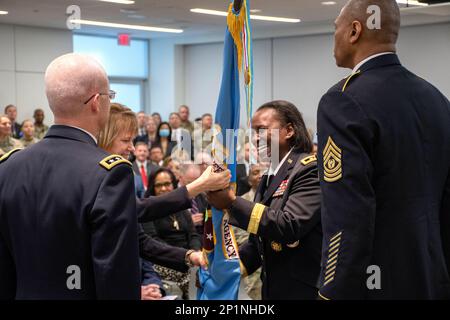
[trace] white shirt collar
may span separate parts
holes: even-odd
[[[269,177],[270,175],[274,175],[275,176],[278,172],[286,160],[289,156],[293,149],[292,147],[289,151],[279,163],[275,170],[273,168],[271,163],[269,167],[268,173]]]
[[[359,63],[353,68],[352,73],[353,74],[354,74],[368,61],[380,56],[385,55],[392,54],[396,54],[393,52],[384,52],[376,54],[375,54],[368,57]]]
[[[137,164],[139,169],[141,169],[142,164],[146,170],[147,168],[147,160],[143,161],[145,162],[140,162],[140,161],[136,159],[135,162],[136,160],[136,164]]]
[[[70,127],[75,128],[84,132],[90,136],[95,142],[96,146],[98,143],[97,138],[91,133],[87,131],[86,130],[75,126],[69,126],[71,125],[67,126]]]

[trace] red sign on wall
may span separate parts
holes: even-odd
[[[118,45],[121,46],[129,46],[130,44],[130,35],[128,34],[118,34]]]

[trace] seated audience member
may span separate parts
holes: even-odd
[[[184,210],[179,212],[174,213],[169,216],[143,224],[145,232],[154,238],[170,245],[192,250],[201,250],[201,242],[200,237],[196,232],[189,210]],[[174,174],[168,169],[164,168],[160,168],[151,176],[148,191],[147,189],[146,196],[160,196],[168,193],[176,189],[176,180]],[[183,292],[183,298],[187,298],[188,294],[189,280],[189,273],[184,273],[160,266],[154,265],[163,280],[176,282]]]
[[[195,151],[200,150],[210,152],[211,145],[213,136],[212,127],[213,123],[213,119],[211,114],[207,113],[202,116],[201,121],[201,126],[195,130],[193,135],[194,145]]]
[[[169,124],[172,130],[172,134],[171,139],[175,141],[177,140],[176,134],[179,128],[180,130],[181,126],[181,120],[180,115],[176,112],[172,112],[169,116]]]
[[[14,138],[11,137],[11,121],[8,116],[4,115],[0,115],[0,156],[1,156],[6,153],[17,148],[23,148],[23,147],[22,143],[18,140]]]
[[[10,119],[11,123],[11,133],[12,137],[16,139],[20,139],[22,135],[20,124],[16,122],[17,116],[17,107],[11,104],[7,106],[6,106],[4,111],[7,117]]]
[[[141,259],[141,300],[158,300],[165,296],[165,293],[161,279],[158,273],[154,269],[153,264],[149,261]]]
[[[46,134],[49,128],[46,124],[45,126],[44,122],[45,117],[44,112],[42,109],[39,108],[34,110],[34,114],[33,117],[35,121],[34,124],[35,131],[34,129],[34,135],[37,139],[42,140]]]
[[[148,118],[145,112],[141,111],[137,113],[138,129],[138,135],[136,136],[140,137],[145,136],[147,133],[146,128],[147,118]]]
[[[156,140],[155,143],[155,147],[156,145],[160,146],[163,153],[163,158],[170,157],[173,149],[174,149],[177,143],[176,142],[171,140],[172,132],[172,130],[168,122],[162,122],[159,126],[157,132]]]
[[[20,138],[20,141],[24,147],[27,147],[38,142],[40,140],[35,137],[34,132],[35,134],[35,128],[32,120],[24,120],[21,127],[22,134],[22,138]]]
[[[154,145],[156,146],[152,146],[150,150],[150,155],[149,157],[151,162],[155,165],[162,168],[163,164],[164,157],[162,149],[159,145]]]
[[[205,152],[200,152],[196,154],[194,159],[194,163],[199,165],[202,173],[206,170],[207,167],[213,164],[213,160],[210,154]]]
[[[189,119],[190,114],[190,110],[188,106],[184,105],[180,105],[178,114],[180,115],[181,121],[181,127],[189,131],[189,132],[192,136],[194,130],[194,126],[192,122]]]
[[[155,123],[156,127],[160,127],[159,126],[162,121],[161,115],[158,113],[156,112],[152,114],[152,117]]]
[[[194,225],[198,234],[203,236],[203,231],[205,215],[207,208],[208,204],[206,198],[204,194],[200,194],[195,197],[191,199],[191,207],[190,211]],[[194,181],[201,175],[201,171],[200,166],[191,162],[192,163],[185,163],[180,166],[180,186],[185,186]]]
[[[167,157],[163,162],[163,167],[169,169],[174,175],[176,179],[177,185],[178,187],[178,183],[180,179],[180,162],[171,157]]]
[[[133,163],[133,170],[135,175],[139,176],[142,182],[144,189],[147,190],[149,177],[152,173],[158,169],[158,166],[154,165],[154,164],[147,160],[149,156],[149,152],[147,143],[142,142],[138,142],[135,146],[134,154],[136,158]]]
[[[177,146],[172,149],[172,154],[175,149],[181,149],[192,154],[193,148],[191,132],[181,126],[182,122],[179,114],[175,112],[170,114],[169,122],[172,130],[171,137],[171,141],[175,142]]]
[[[147,145],[149,149],[153,146],[156,141],[157,129],[157,127],[153,118],[154,117],[148,117],[146,127],[146,135],[136,137],[135,141],[135,145],[138,142],[143,142]]]
[[[254,201],[256,191],[259,184],[263,175],[267,170],[268,168],[264,166],[261,164],[254,164],[250,166],[250,169],[248,178],[248,182],[251,188],[248,192],[241,196],[245,199],[249,201]]]
[[[205,131],[211,129],[212,127],[213,122],[213,118],[211,114],[207,113],[202,116],[202,123],[201,121],[203,131]]]

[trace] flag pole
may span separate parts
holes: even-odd
[[[235,12],[239,12],[242,6],[243,2],[243,0],[234,0],[234,1],[233,5],[234,9]]]

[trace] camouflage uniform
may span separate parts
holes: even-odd
[[[20,141],[9,136],[7,136],[4,140],[0,141],[0,155],[2,155],[14,149],[19,148],[23,148],[23,146],[21,142]]]

